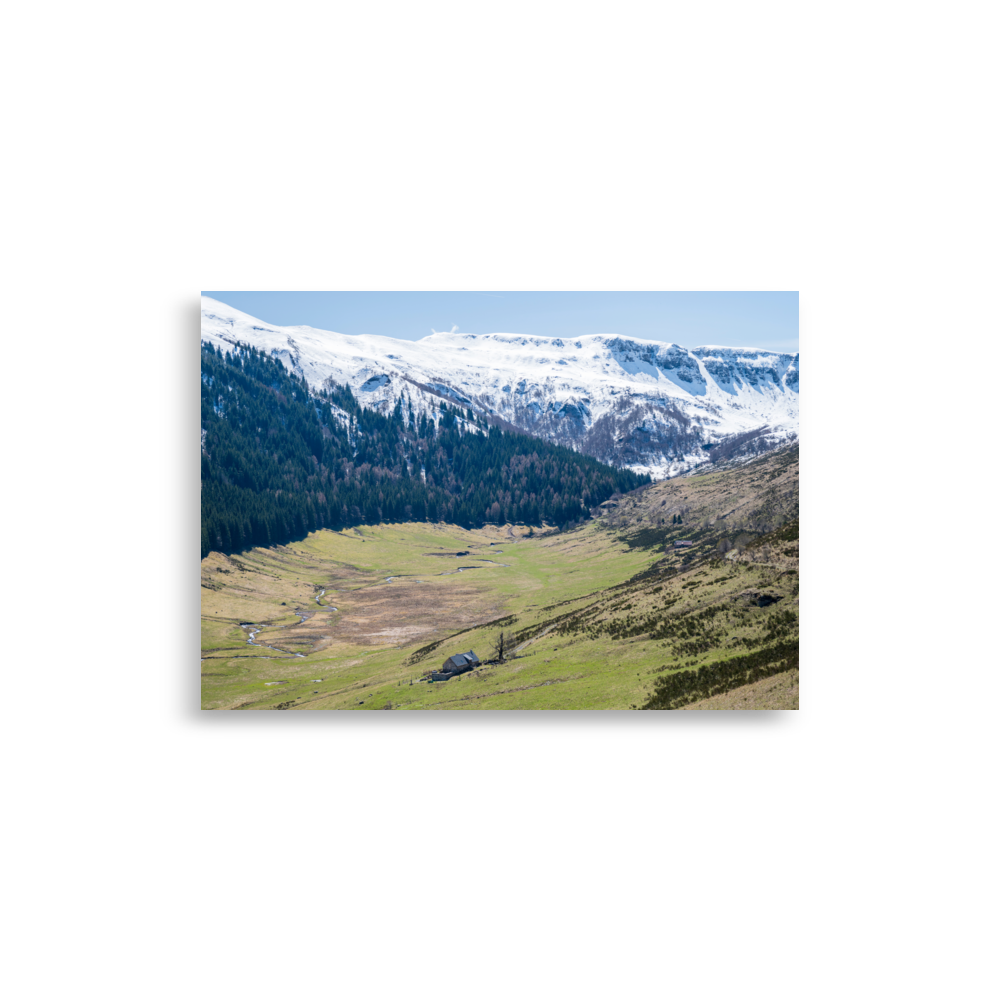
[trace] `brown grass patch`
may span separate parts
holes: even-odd
[[[360,645],[410,645],[431,640],[436,635],[468,628],[495,619],[502,610],[495,596],[476,587],[455,585],[436,586],[432,583],[411,583],[397,579],[393,583],[374,586],[353,592],[339,604],[343,613],[329,631],[334,640]]]

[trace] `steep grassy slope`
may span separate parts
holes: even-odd
[[[776,674],[765,679],[718,694],[682,707],[683,711],[738,711],[767,709],[788,710],[798,709],[799,681],[799,672],[797,668],[789,671]]]
[[[797,449],[786,449],[737,468],[657,484],[609,502],[600,518],[568,532],[528,535],[528,528],[464,529],[450,525],[403,524],[314,532],[303,542],[229,557],[213,553],[203,561],[203,706],[209,708],[493,709],[698,708],[700,702],[755,684],[757,695],[742,707],[797,707],[797,687],[758,684],[798,666]],[[449,655],[472,648],[484,660],[501,628],[514,641],[518,655],[442,684],[423,679]],[[677,539],[692,540],[692,546],[673,550]]]

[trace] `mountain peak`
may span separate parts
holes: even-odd
[[[237,342],[249,343],[275,357],[317,389],[332,382],[350,385],[363,406],[385,412],[402,399],[416,411],[434,413],[446,401],[547,440],[567,445],[606,461],[658,476],[672,475],[709,460],[706,446],[767,426],[775,441],[786,440],[798,431],[798,356],[759,349],[705,345],[691,349],[675,344],[611,334],[552,337],[496,332],[435,331],[416,342],[375,335],[346,335],[305,326],[285,327],[267,323],[207,296],[202,296],[202,339],[228,351]]]

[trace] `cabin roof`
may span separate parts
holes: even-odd
[[[471,650],[465,653],[454,654],[445,662],[450,662],[457,666],[463,666],[469,663],[479,663],[479,657]]]

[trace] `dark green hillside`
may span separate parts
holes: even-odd
[[[588,509],[619,493],[649,482],[648,478],[524,435],[486,427],[468,412],[442,403],[437,423],[398,404],[389,417],[361,408],[346,385],[316,393],[274,359],[246,345],[226,354],[202,345],[202,558],[213,550],[226,553],[302,539],[312,530],[391,521],[443,520],[471,528],[488,521],[570,525],[588,516]]]

